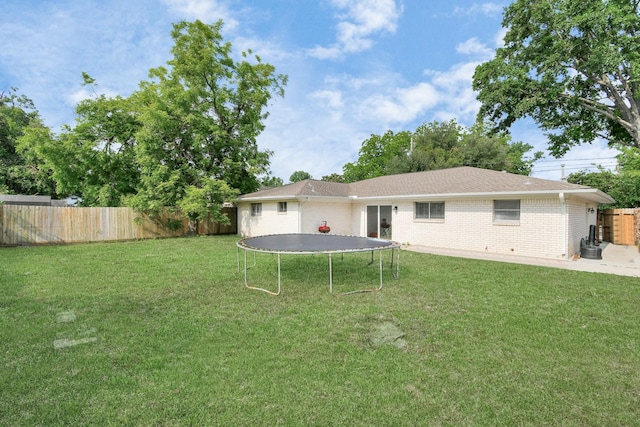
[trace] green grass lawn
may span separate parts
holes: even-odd
[[[446,257],[402,251],[399,281],[394,280],[387,268],[383,291],[335,298],[329,294],[327,256],[282,256],[282,294],[276,297],[244,288],[243,274],[237,272],[236,236],[223,236],[82,245],[0,248],[0,425],[322,425],[542,425],[587,426],[640,425],[640,284],[636,278]],[[367,266],[370,254],[352,254],[334,258],[334,281],[337,292],[377,285],[378,264]],[[249,269],[250,284],[274,289],[277,283],[275,256],[258,253],[257,266]]]

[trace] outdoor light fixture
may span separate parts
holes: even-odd
[[[398,210],[398,206],[394,206],[394,208],[393,209],[396,214],[397,214]]]
[[[593,207],[589,208],[587,208],[587,213],[594,213],[595,211]]]

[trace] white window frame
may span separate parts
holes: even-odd
[[[277,202],[277,212],[280,214],[286,214],[288,210],[287,202],[285,201],[283,202]]]
[[[414,220],[427,220],[444,221],[446,213],[446,207],[444,201],[440,201],[436,202],[414,202]],[[419,213],[418,205],[426,205],[426,214],[424,217],[425,212]],[[437,211],[440,205],[442,214],[439,216]]]
[[[251,217],[253,217],[258,218],[262,216],[262,203],[251,203],[250,211],[251,213]]]
[[[508,199],[503,200],[493,200],[493,219],[494,223],[503,223],[514,224],[519,223],[521,215],[521,200],[517,199]]]

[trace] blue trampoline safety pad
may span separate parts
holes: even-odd
[[[320,234],[273,234],[246,238],[238,242],[237,246],[255,251],[275,253],[309,253],[356,252],[389,249],[401,246],[397,243],[392,241],[374,238],[342,235]]]

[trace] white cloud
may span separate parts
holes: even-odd
[[[238,22],[228,8],[222,2],[215,0],[163,0],[167,5],[174,10],[185,19],[197,19],[207,23],[213,23],[220,19],[224,20],[224,25],[225,29],[232,30],[238,26]]]
[[[454,10],[454,14],[459,15],[477,15],[498,16],[502,14],[505,6],[501,4],[492,2],[485,3],[475,3],[468,7],[462,7],[456,6]]]
[[[507,28],[501,28],[499,32],[496,35],[494,41],[496,47],[503,47],[504,45],[504,40],[508,30]]]
[[[456,51],[463,54],[470,55],[474,55],[484,59],[490,59],[493,55],[493,50],[482,43],[475,37],[464,41],[466,42],[461,43],[456,46]]]
[[[302,170],[308,172],[316,179],[331,173],[341,173],[343,165],[353,160],[361,143],[369,134],[362,131],[362,126],[353,117],[340,116],[340,108],[341,96],[330,90],[308,96],[304,99],[295,99],[283,100],[267,119],[265,131],[259,136],[259,146],[263,149],[268,149],[274,152],[270,165],[275,175],[286,181],[295,170]],[[337,108],[333,113],[327,108],[327,102]]]
[[[472,88],[471,83],[475,69],[478,64],[477,62],[470,62],[455,65],[445,72],[426,70],[425,74],[431,78],[431,82],[438,90],[442,101],[438,106],[434,114],[438,120],[449,120],[455,118],[461,123],[469,126],[474,123],[480,104],[476,99],[476,95]]]
[[[239,56],[240,52],[247,52],[251,50],[253,54],[259,56],[262,61],[274,64],[294,58],[296,55],[295,53],[284,49],[279,45],[269,40],[245,37],[237,37],[232,40],[233,54]]]
[[[395,89],[391,94],[385,95],[377,95],[369,97],[363,102],[361,107],[362,111],[360,114],[370,116],[371,120],[382,123],[393,124],[401,124],[413,121],[427,110],[435,106],[440,100],[440,95],[436,89],[430,84],[426,82],[422,82],[413,86]]]
[[[310,94],[310,97],[323,101],[326,107],[333,109],[342,108],[344,105],[341,92],[333,90],[320,90]]]
[[[111,89],[98,86],[91,88],[87,86],[84,86],[80,88],[69,93],[65,98],[67,103],[74,106],[80,102],[87,99],[94,98],[98,97],[100,95],[104,95],[108,98],[113,98],[119,95],[117,91]]]
[[[336,26],[337,32],[336,36],[337,42],[327,47],[323,46],[317,46],[307,51],[310,56],[321,59],[336,59],[347,53],[354,53],[370,49],[373,45],[372,37],[379,33],[395,33],[397,26],[397,22],[402,12],[402,7],[397,4],[395,0],[332,0],[332,4],[340,11],[336,16],[339,21]]]
[[[327,47],[317,46],[307,51],[308,55],[315,58],[323,60],[326,59],[335,59],[341,56],[343,52],[340,46],[334,45],[333,46]]]

